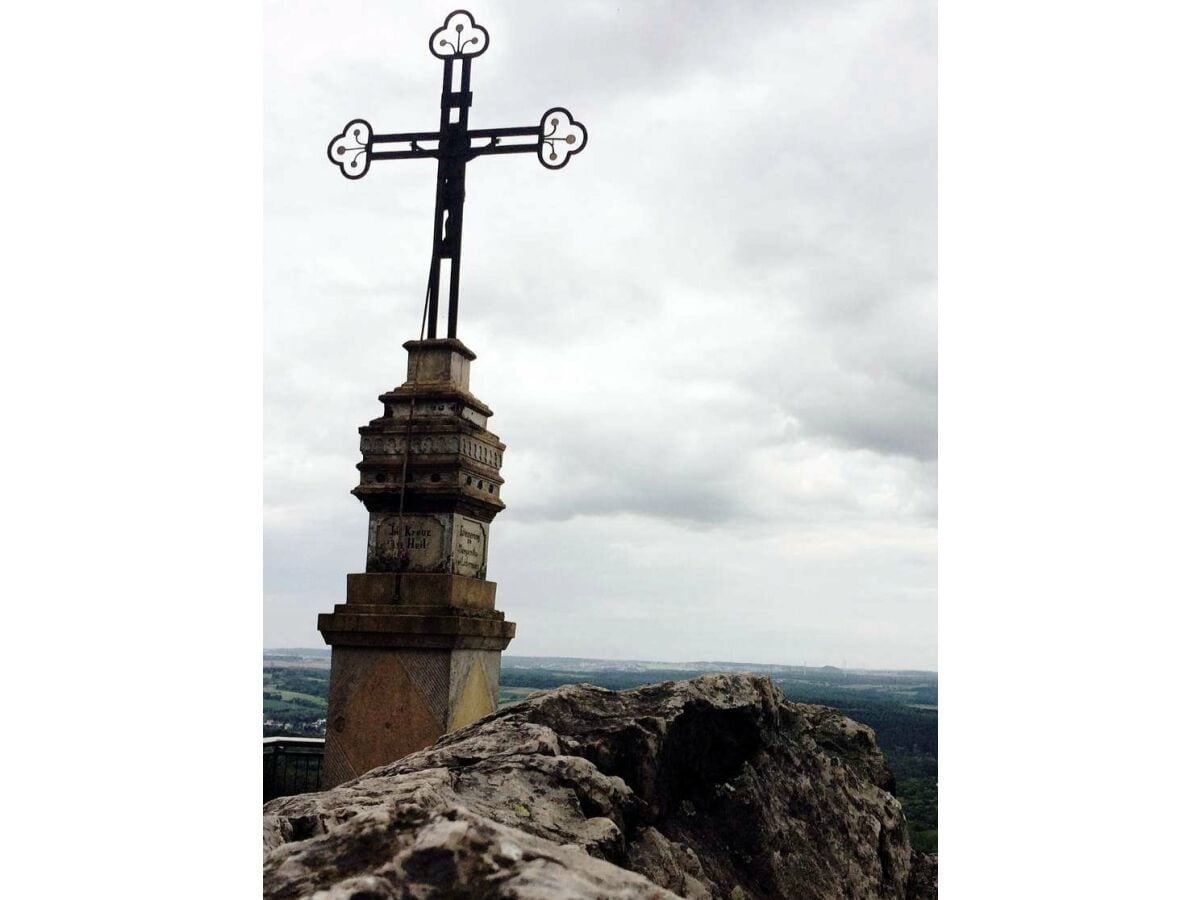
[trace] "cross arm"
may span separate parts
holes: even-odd
[[[582,151],[587,141],[587,132],[583,124],[575,121],[566,109],[560,107],[547,110],[538,125],[471,130],[465,133],[468,139],[467,160],[487,155],[536,153],[543,166],[553,169],[563,168],[573,154]],[[373,134],[371,127],[365,120],[353,120],[330,142],[327,152],[329,160],[339,167],[346,178],[356,179],[365,175],[372,160],[440,158],[445,135],[439,132],[422,132]],[[474,141],[486,141],[481,146],[472,146]],[[448,152],[459,153],[463,151],[447,148]]]
[[[468,138],[473,141],[483,139],[489,142],[481,146],[472,146],[469,155],[472,159],[478,156],[536,152],[541,148],[541,126],[525,126],[474,130],[468,132]],[[502,143],[502,140],[511,138],[533,138],[533,142],[511,143]]]
[[[468,132],[468,136],[473,139],[478,138],[491,138],[495,139],[507,137],[530,136],[535,137],[540,136],[541,128],[537,125],[531,126],[484,129],[476,129]]]
[[[437,142],[441,136],[439,132],[413,132],[409,133],[383,134],[374,135],[369,138],[367,151],[370,160],[417,158],[428,158],[437,157],[439,150],[439,144],[431,148],[418,146],[418,142]],[[408,149],[391,149],[403,144],[409,144]]]
[[[384,134],[379,134],[371,136],[370,141],[373,144],[388,143],[401,143],[417,141],[423,141],[438,140],[441,136],[440,132],[412,132],[410,133]]]
[[[472,147],[471,158],[483,155],[490,155],[534,152],[538,153],[539,160],[546,168],[557,169],[565,166],[571,155],[581,151],[587,143],[587,132],[583,124],[575,121],[566,109],[560,107],[547,110],[538,126],[525,126],[519,127],[475,130],[468,133],[472,139],[488,139],[488,143],[480,147]],[[504,143],[509,138],[534,138],[520,143]]]
[[[341,133],[330,142],[327,152],[328,158],[341,169],[343,176],[352,179],[362,178],[373,160],[394,159],[432,158],[438,157],[441,136],[439,132],[424,132],[373,134],[371,127],[365,120],[352,120]],[[440,142],[433,147],[421,146],[418,142]],[[400,149],[406,144],[408,148]]]

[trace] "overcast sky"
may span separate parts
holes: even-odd
[[[473,68],[472,127],[535,125],[548,107],[563,105],[588,127],[588,146],[561,171],[548,171],[531,155],[483,158],[468,166],[459,337],[476,352],[471,389],[496,412],[490,427],[505,443],[503,511],[492,527],[489,566],[500,606],[518,625],[515,654],[936,668],[937,365],[936,300],[936,13],[933,1],[832,0],[825,2],[473,2],[469,6],[492,40]],[[265,645],[321,646],[315,616],[344,600],[345,573],[364,570],[368,515],[354,497],[359,426],[381,413],[376,396],[405,380],[404,341],[417,336],[427,272],[436,162],[378,161],[361,181],[347,182],[325,158],[326,145],[352,117],[366,118],[378,132],[437,129],[441,66],[425,43],[454,3],[289,1],[267,3],[265,77]]]

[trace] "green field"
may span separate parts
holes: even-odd
[[[328,686],[328,670],[321,668],[302,668],[283,665],[271,665],[269,661],[265,661],[263,678],[264,736],[287,735],[311,737],[323,736]]]

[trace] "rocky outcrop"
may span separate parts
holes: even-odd
[[[388,764],[331,791],[273,800],[264,807],[265,893],[269,897],[376,898],[785,898],[891,898],[909,900],[936,896],[936,859],[912,852],[892,780],[870,729],[824,707],[788,703],[765,676],[710,675],[618,693],[580,684],[537,695],[443,738],[433,747]]]

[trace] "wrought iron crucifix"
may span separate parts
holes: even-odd
[[[554,170],[564,167],[572,154],[582,151],[587,141],[586,128],[559,106],[546,111],[538,125],[468,130],[469,111],[473,100],[470,85],[472,60],[486,51],[490,35],[465,9],[452,12],[429,39],[429,50],[443,62],[440,131],[387,134],[375,134],[367,121],[356,118],[328,145],[328,157],[348,179],[362,178],[375,160],[437,158],[438,164],[433,245],[428,284],[429,338],[436,338],[442,261],[449,260],[447,337],[456,338],[466,163],[478,156],[535,152],[543,166]]]

